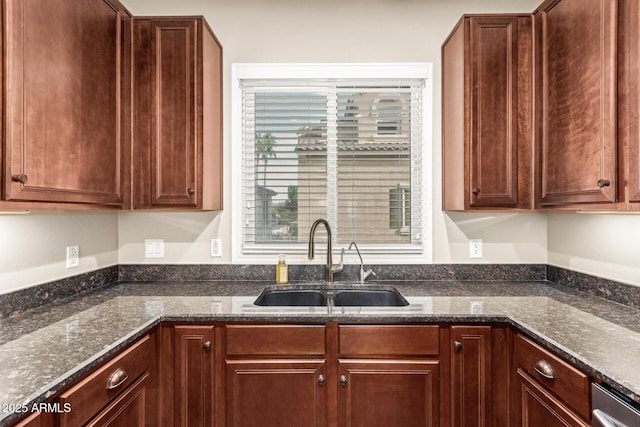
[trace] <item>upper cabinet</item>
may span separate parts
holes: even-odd
[[[133,18],[117,0],[3,0],[3,116],[4,138],[1,155],[0,209],[43,208],[72,209],[222,209],[222,47],[202,17],[165,17]]]
[[[220,210],[222,206],[222,47],[202,17],[153,17],[149,18],[134,18],[132,28],[132,60],[131,64],[132,112],[131,204],[133,209],[176,208]]]
[[[541,5],[534,15],[536,76],[536,104],[537,130],[536,144],[538,172],[538,201],[541,206],[596,203],[615,203],[617,199],[617,66],[617,0],[548,0]]]
[[[123,202],[124,167],[121,156],[124,150],[121,122],[121,89],[122,21],[128,15],[120,3],[110,0],[29,0],[4,0],[3,40],[4,48],[4,156],[3,200],[22,202],[62,202],[73,208],[73,204],[96,204],[120,208]]]
[[[443,91],[443,210],[506,209],[526,209],[532,207],[532,108],[532,48],[531,15],[470,15],[462,18],[442,47]]]
[[[443,210],[513,209],[617,211],[640,210],[640,5],[637,0],[546,0],[530,15],[478,15],[464,16],[443,45]]]
[[[640,209],[640,3],[636,0],[619,0],[619,34],[618,45],[619,49],[618,62],[619,109],[618,114],[618,136],[623,155],[620,159],[620,166],[623,182],[626,184],[622,196],[628,203],[629,209]]]

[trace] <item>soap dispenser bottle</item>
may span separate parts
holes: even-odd
[[[278,263],[276,267],[276,284],[284,284],[288,283],[288,266],[286,263],[284,253],[279,255]]]

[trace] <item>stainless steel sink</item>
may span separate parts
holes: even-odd
[[[380,289],[358,290],[354,289],[337,291],[332,297],[334,306],[373,306],[377,307],[388,306],[396,307],[409,305],[408,301],[394,288],[390,289]]]
[[[310,289],[306,290],[300,289],[274,289],[266,288],[259,296],[254,303],[255,305],[262,306],[323,306],[327,305],[327,298],[326,294],[318,290]]]
[[[265,288],[253,304],[260,306],[324,306],[328,305],[339,306],[356,306],[397,307],[410,305],[398,290],[392,286],[382,285],[312,284],[301,285],[273,286]]]

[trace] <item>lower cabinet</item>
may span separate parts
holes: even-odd
[[[492,343],[491,326],[454,326],[450,327],[452,344],[451,361],[451,426],[487,426],[494,425],[492,421]]]
[[[327,425],[326,414],[326,370],[324,360],[284,359],[286,360],[246,360],[226,361],[226,399],[227,425],[236,427],[247,426],[276,426],[319,427]]]
[[[47,401],[55,407],[71,409],[61,413],[34,413],[16,423],[14,427],[137,426],[232,427],[259,426],[333,427],[382,426],[388,427],[433,426],[543,426],[590,426],[590,377],[578,369],[505,324],[478,325],[380,324],[303,324],[229,323],[217,322],[209,324],[162,324],[157,331],[143,337],[89,374]]]
[[[152,333],[143,337],[109,361],[85,377],[76,384],[59,395],[58,400],[60,408],[68,408],[68,412],[59,413],[59,427],[94,426],[117,426],[140,427],[158,424],[157,371],[157,354],[156,335]]]
[[[417,427],[438,425],[439,403],[439,362],[435,360],[374,360],[340,361],[338,372],[339,377],[338,398],[338,426],[380,426]]]
[[[190,427],[210,426],[214,425],[214,401],[213,397],[214,381],[214,325],[179,325],[173,327],[173,364],[172,368],[173,380],[173,408],[169,403],[168,410],[174,418],[173,426]],[[170,382],[171,372],[167,376]]]
[[[327,390],[330,382],[327,377],[326,354],[327,327],[323,325],[260,325],[230,324],[225,326],[225,394],[226,426],[240,427],[251,426],[272,426],[321,427],[327,425]]]
[[[148,388],[149,373],[146,373],[129,387],[89,422],[85,425],[88,427],[109,426],[119,426],[126,427],[133,426],[148,426],[151,422],[148,416],[146,408],[146,403],[150,397],[147,392]]]
[[[513,426],[541,426],[545,427],[566,426],[590,426],[591,409],[590,404],[590,378],[584,373],[522,335],[517,333],[514,340],[514,353],[513,357],[514,369],[511,405],[512,403]]]
[[[513,400],[519,406],[518,411],[518,415],[517,426],[565,427],[587,427],[591,425],[583,420],[568,408],[555,396],[551,393],[541,384],[532,378],[521,369],[517,369],[517,375],[516,384],[518,391]]]
[[[338,406],[337,425],[341,427],[368,426],[378,425],[403,427],[412,426],[435,426],[440,424],[440,327],[436,325],[338,325],[338,387],[337,400]]]

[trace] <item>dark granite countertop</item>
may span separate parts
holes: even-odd
[[[31,405],[42,402],[163,321],[193,322],[212,321],[254,321],[323,323],[329,321],[358,322],[462,322],[466,323],[506,322],[534,337],[544,346],[558,353],[591,375],[612,386],[640,403],[640,311],[546,282],[415,282],[392,282],[409,300],[410,306],[401,308],[334,307],[331,312],[325,307],[256,307],[252,303],[267,282],[200,282],[122,283],[24,313],[18,318],[0,319],[0,426],[7,426],[21,415],[10,410],[17,405]]]

